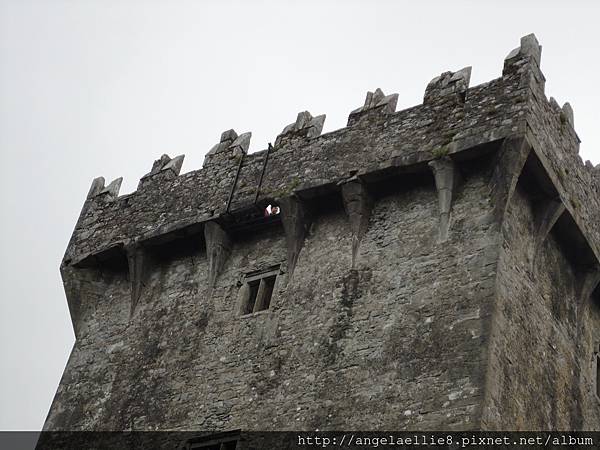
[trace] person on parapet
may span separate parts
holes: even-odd
[[[278,215],[280,212],[280,208],[277,206],[269,205],[265,208],[264,215],[266,217],[268,217],[274,215]]]

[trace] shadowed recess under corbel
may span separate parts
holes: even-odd
[[[577,308],[577,313],[580,317],[584,315],[585,311],[591,303],[588,301],[600,284],[600,265],[598,263],[585,269],[580,270],[576,273],[577,279],[577,290],[576,294]],[[580,321],[578,321],[578,328],[580,325]]]
[[[565,211],[567,209],[559,197],[555,199],[548,199],[539,201],[537,207],[538,212],[536,216],[536,231],[532,259],[532,270],[535,272],[538,253],[541,247],[546,240],[553,227]]]

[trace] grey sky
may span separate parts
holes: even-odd
[[[596,1],[372,1],[269,1],[0,0],[0,252],[0,429],[40,429],[46,415],[74,340],[58,267],[93,177],[103,175],[108,181],[123,175],[122,193],[130,192],[160,154],[186,154],[183,172],[200,168],[205,153],[226,129],[253,133],[250,151],[263,149],[301,110],[327,115],[324,132],[343,127],[350,111],[362,104],[366,91],[381,87],[386,94],[399,92],[398,110],[420,103],[428,81],[442,72],[473,65],[471,86],[500,76],[504,58],[524,34],[535,32],[542,45],[542,69],[547,79],[546,94],[573,105],[583,158],[600,164],[597,76],[600,71],[600,4]]]

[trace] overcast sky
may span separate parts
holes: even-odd
[[[263,149],[301,111],[327,115],[324,132],[345,126],[349,112],[362,104],[366,91],[381,87],[386,94],[399,93],[398,110],[421,103],[426,83],[441,72],[473,65],[471,86],[500,77],[504,58],[524,34],[535,32],[542,46],[542,69],[547,79],[546,94],[573,105],[583,158],[600,164],[600,133],[598,126],[600,55],[599,1],[347,1],[269,1],[0,0],[0,389],[0,429],[41,429],[74,340],[58,267],[93,177],[103,175],[108,181],[123,175],[122,193],[131,192],[161,153],[186,155],[182,173],[200,168],[204,155],[226,129],[253,133],[250,151]]]

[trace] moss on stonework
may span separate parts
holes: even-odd
[[[282,198],[287,197],[292,194],[295,189],[299,186],[301,182],[299,178],[295,176],[292,180],[283,187],[273,192],[273,196],[277,198]]]
[[[443,145],[445,146],[438,147],[432,150],[431,151],[432,154],[434,158],[439,159],[449,154],[449,146],[447,145]]]

